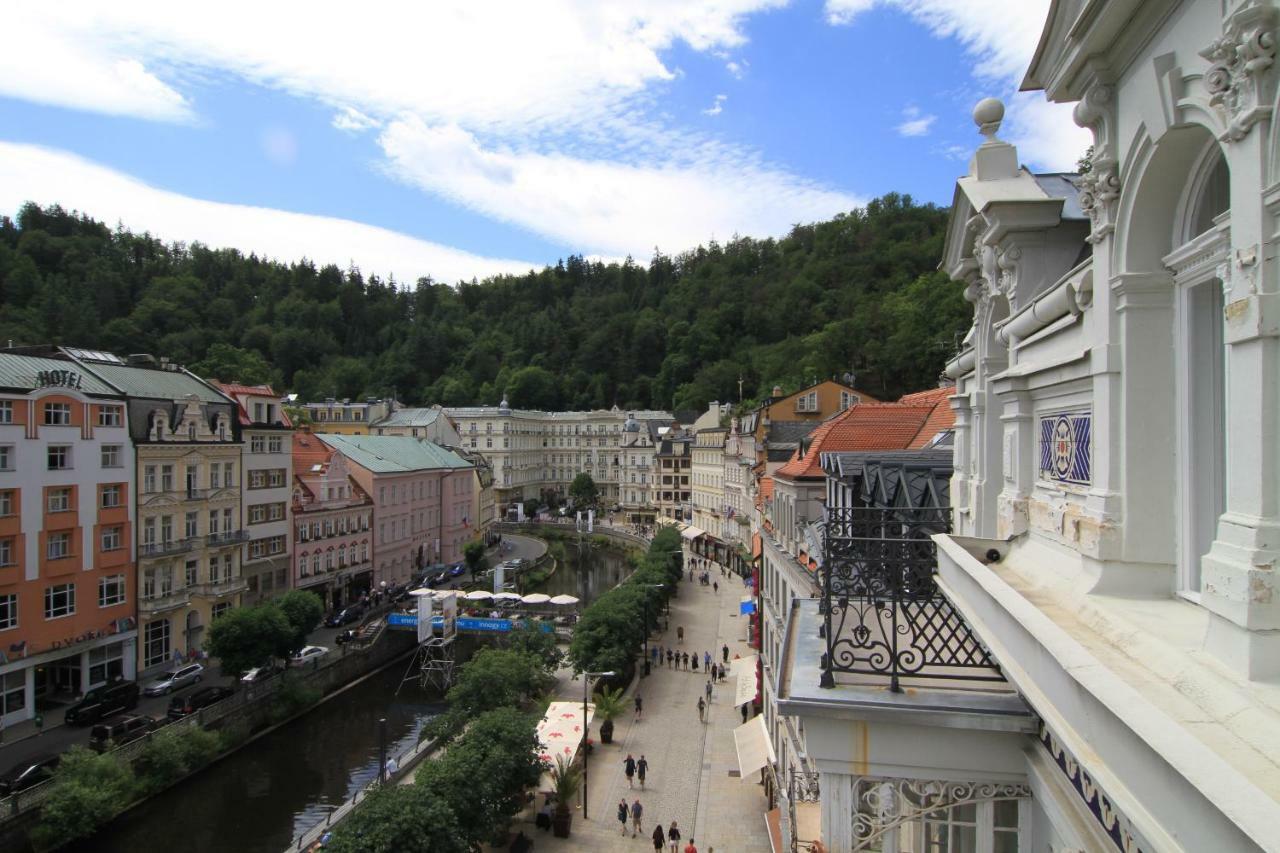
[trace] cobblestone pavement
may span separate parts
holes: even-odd
[[[756,773],[746,781],[728,775],[737,765],[732,729],[742,722],[739,708],[733,707],[733,677],[715,685],[707,723],[699,722],[696,700],[703,695],[707,678],[700,665],[703,651],[710,651],[718,664],[723,644],[730,647],[730,656],[752,654],[746,642],[746,624],[736,613],[745,588],[739,579],[717,577],[722,582],[718,593],[685,580],[671,606],[668,631],[650,638],[650,646],[675,644],[677,627],[684,626],[684,642],[673,647],[701,657],[698,672],[658,667],[628,690],[627,708],[636,693],[643,698],[644,716],[638,723],[631,712],[616,720],[613,744],[600,744],[596,726],[591,735],[596,744],[588,771],[588,819],[584,819],[580,802],[575,809],[570,839],[558,839],[526,822],[513,825],[535,841],[537,851],[652,851],[651,833],[656,822],[667,828],[676,819],[682,834],[681,852],[692,835],[700,853],[768,853],[771,849],[764,818],[766,799]],[[639,797],[644,811],[640,836],[632,838],[630,825],[624,838],[616,817],[618,802],[625,797],[629,804]],[[628,753],[638,760],[643,753],[650,765],[645,787],[628,788],[622,765]],[[561,680],[558,699],[582,701],[582,681]]]

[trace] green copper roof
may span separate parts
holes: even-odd
[[[354,462],[375,473],[400,473],[423,470],[469,468],[473,466],[455,454],[431,442],[410,437],[325,434],[315,436]]]
[[[119,396],[117,391],[74,361],[24,355],[13,353],[0,353],[0,387],[25,390],[29,391],[45,385],[40,378],[40,374],[57,371],[69,371],[76,374],[76,389],[84,393],[89,394]]]
[[[228,398],[195,377],[183,371],[99,363],[83,363],[83,369],[95,373],[129,397],[152,399],[179,400],[194,394],[202,402],[234,404]]]

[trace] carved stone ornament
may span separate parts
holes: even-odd
[[[1094,138],[1094,150],[1089,171],[1079,177],[1075,182],[1079,191],[1078,202],[1091,219],[1091,232],[1087,241],[1096,244],[1112,233],[1115,227],[1115,214],[1121,188],[1118,160],[1115,155],[1114,132],[1115,93],[1113,87],[1104,83],[1097,83],[1090,87],[1074,110],[1073,117],[1077,125],[1090,130]]]
[[[1253,126],[1271,116],[1275,77],[1274,67],[1277,49],[1277,18],[1280,13],[1268,0],[1250,0],[1226,21],[1223,35],[1199,53],[1212,64],[1202,79],[1212,105],[1218,109],[1227,127],[1221,138],[1225,141],[1238,141],[1246,137]]]
[[[1016,246],[998,252],[997,263],[1000,270],[999,283],[999,290],[1010,298],[1011,303],[1017,302],[1014,298],[1017,278],[1017,264],[1022,255],[1022,250]]]
[[[854,781],[855,798],[854,825],[855,851],[879,849],[878,841],[890,830],[930,817],[939,819],[951,807],[987,801],[1030,798],[1032,792],[1026,784],[993,782],[966,782],[874,777],[860,777]]]

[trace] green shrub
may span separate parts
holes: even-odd
[[[222,752],[223,742],[219,734],[197,727],[189,727],[180,731],[170,728],[164,729],[152,736],[143,748],[133,766],[143,793],[150,795],[163,790],[187,774],[207,764]]]
[[[284,683],[272,697],[269,713],[272,723],[278,723],[318,703],[323,697],[323,691],[319,688],[304,684],[292,677],[287,677]]]
[[[118,757],[110,754],[98,754],[81,746],[72,746],[63,756],[53,778],[51,793],[44,802],[40,820],[31,835],[32,844],[39,850],[49,850],[90,835],[126,807],[137,795],[137,784],[130,766]]]

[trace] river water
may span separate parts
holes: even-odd
[[[388,755],[400,754],[415,743],[421,728],[444,707],[410,680],[396,696],[408,660],[400,660],[364,682],[327,701],[309,714],[250,744],[205,771],[158,796],[72,849],[73,853],[137,853],[154,850],[179,850],[185,853],[281,853],[303,832],[376,776],[379,760],[378,718],[387,718]],[[583,599],[583,606],[618,583],[630,569],[624,553],[612,549],[588,548],[583,561],[575,543],[566,544],[566,561],[541,590],[551,595],[566,593]]]

